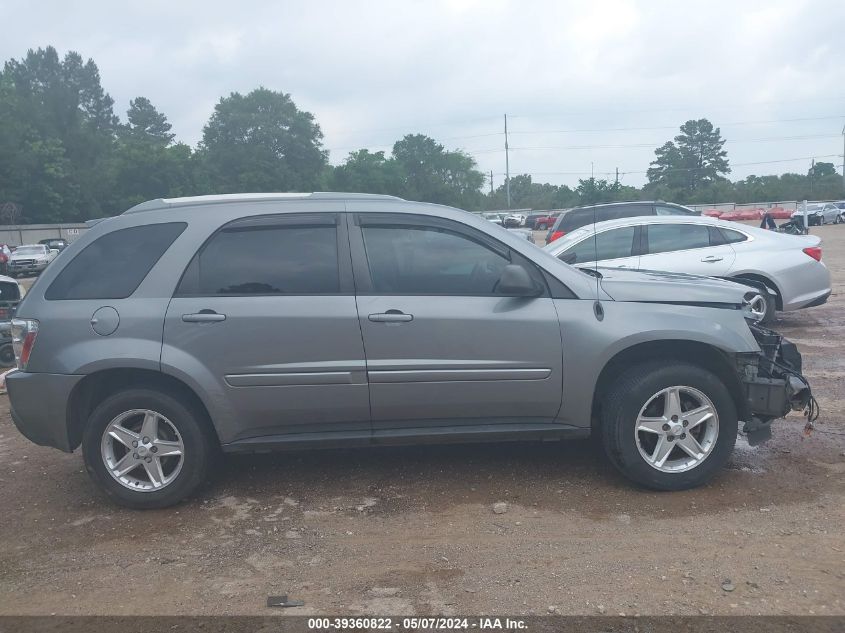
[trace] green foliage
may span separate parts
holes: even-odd
[[[425,201],[470,209],[476,209],[480,207],[482,196],[480,189],[484,182],[484,176],[477,170],[475,161],[471,156],[459,151],[448,151],[433,139],[422,134],[406,135],[393,145],[393,157],[402,174],[402,196],[410,200]]]
[[[346,192],[365,192],[383,194],[399,195],[403,191],[404,181],[400,166],[394,159],[385,157],[385,151],[380,151],[373,153],[366,149],[362,149],[350,153],[345,162],[333,170],[330,177],[332,190]]]
[[[244,95],[234,93],[218,102],[210,119],[204,130],[200,152],[209,176],[213,192],[311,191],[318,187],[328,155],[321,147],[322,133],[312,114],[298,109],[288,94],[273,91],[262,87]]]
[[[350,153],[342,164],[332,167],[322,146],[322,133],[312,114],[298,109],[290,95],[260,87],[247,94],[233,93],[216,104],[197,150],[175,141],[168,118],[142,95],[130,101],[125,124],[114,114],[112,98],[104,91],[96,64],[71,51],[61,57],[53,47],[28,51],[24,59],[7,61],[0,73],[0,202],[14,202],[23,209],[23,223],[75,221],[115,214],[147,199],[220,192],[332,190],[391,194],[406,198],[455,206],[469,210],[504,209],[507,205],[506,185],[502,180],[491,193],[481,193],[487,182],[471,155],[448,149],[427,135],[409,134],[395,142],[391,154],[363,149]],[[686,121],[675,138],[656,149],[646,186],[640,189],[597,178],[579,180],[577,188],[534,182],[530,174],[514,175],[510,181],[511,208],[563,209],[583,204],[640,199],[662,199],[685,203],[744,202],[844,198],[845,192],[833,163],[819,162],[808,173],[748,177],[733,184],[724,177],[730,170],[719,129],[705,119]]]
[[[730,172],[726,152],[722,149],[725,142],[721,137],[719,128],[714,128],[712,123],[706,119],[688,120],[680,128],[681,133],[655,151],[656,158],[647,172],[648,181],[653,185],[681,191],[690,194],[709,186],[722,179],[724,175]]]

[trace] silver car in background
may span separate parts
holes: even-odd
[[[604,267],[675,272],[738,280],[764,291],[753,307],[760,321],[766,323],[773,321],[776,310],[789,311],[824,304],[831,293],[830,272],[821,260],[821,238],[812,235],[794,236],[706,217],[664,216],[642,216],[598,223],[580,228],[546,246],[545,250],[565,262],[582,267]]]
[[[837,224],[841,222],[842,210],[834,203],[809,203],[806,208],[807,224],[812,225]],[[792,215],[793,218],[799,217],[803,218],[804,214],[804,210],[803,205],[799,205]]]

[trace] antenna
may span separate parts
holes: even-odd
[[[600,274],[598,270],[598,259],[597,236],[596,228],[597,212],[595,204],[593,207],[593,219],[592,217],[593,229],[594,259],[594,268],[596,284],[596,295],[593,309],[597,320],[602,321],[604,317],[604,311],[600,299]]]

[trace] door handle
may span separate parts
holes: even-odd
[[[225,314],[220,314],[212,310],[204,309],[197,313],[182,314],[182,321],[190,323],[202,323],[223,321],[227,318]]]
[[[713,263],[724,260],[723,259],[723,257],[712,256],[704,257],[701,261],[705,263]]]
[[[368,319],[373,322],[397,323],[402,322],[409,322],[413,320],[413,315],[404,313],[398,310],[389,310],[384,313],[376,313],[368,315]]]

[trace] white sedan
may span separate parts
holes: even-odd
[[[545,250],[567,263],[587,268],[602,267],[675,272],[738,280],[762,290],[762,297],[754,308],[759,320],[765,323],[773,321],[776,310],[789,311],[824,304],[831,293],[831,275],[821,260],[821,238],[811,235],[789,235],[706,217],[668,216],[644,216],[602,222],[580,228],[547,245]]]

